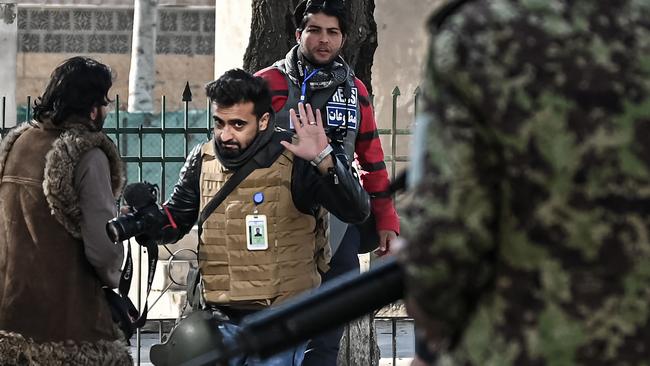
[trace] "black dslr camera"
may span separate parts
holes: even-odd
[[[158,195],[158,186],[147,182],[129,184],[124,191],[124,200],[126,205],[130,207],[132,212],[125,215],[119,216],[109,221],[106,225],[106,230],[109,237],[112,241],[117,242],[123,241],[134,236],[145,235],[151,237],[155,237],[168,222],[168,218],[161,211],[157,203]]]

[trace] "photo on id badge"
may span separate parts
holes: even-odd
[[[265,215],[246,215],[246,234],[247,250],[264,250],[268,249],[267,221]]]

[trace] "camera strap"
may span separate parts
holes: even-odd
[[[146,245],[148,258],[148,270],[146,299],[141,315],[128,296],[131,284],[133,273],[133,263],[131,251],[131,244],[129,239],[127,247],[127,252],[125,265],[121,275],[117,295],[112,289],[106,289],[106,293],[109,304],[111,308],[113,319],[124,333],[127,343],[137,328],[141,328],[146,323],[148,310],[148,298],[152,285],[158,258],[158,247],[155,243]]]

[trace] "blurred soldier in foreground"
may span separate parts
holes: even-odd
[[[431,39],[425,114],[418,126],[411,184],[416,199],[406,206],[403,233],[408,243],[402,254],[407,266],[410,306],[419,326],[425,328],[429,346],[439,354],[439,365],[637,365],[650,360],[650,21],[650,1],[517,1],[452,1],[430,20]]]

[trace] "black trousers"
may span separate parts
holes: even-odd
[[[322,283],[326,282],[343,274],[351,271],[360,272],[360,266],[357,254],[359,249],[360,241],[360,235],[355,226],[349,225],[338,249],[332,258],[329,271],[322,275]],[[344,330],[344,325],[315,337],[309,342],[302,366],[336,366],[340,340]]]

